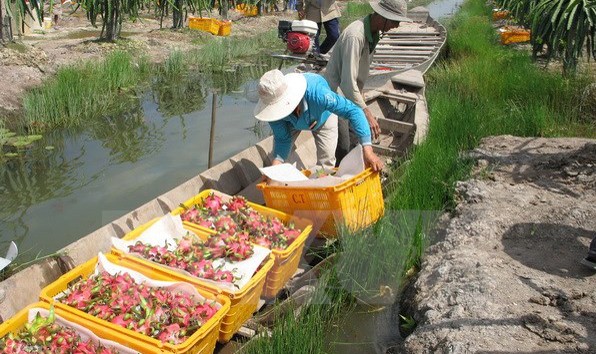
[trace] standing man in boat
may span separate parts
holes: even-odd
[[[334,47],[325,71],[324,76],[333,91],[337,91],[338,87],[344,96],[363,109],[366,118],[371,128],[372,138],[377,139],[380,133],[380,128],[378,122],[366,105],[362,93],[366,81],[368,77],[374,50],[382,34],[399,26],[400,22],[413,22],[407,17],[407,6],[405,0],[378,0],[369,2],[374,12],[362,19],[353,22],[343,31]],[[349,151],[351,147],[349,125],[341,119],[338,130],[339,134],[336,154],[337,162],[341,160]]]
[[[296,7],[298,11],[298,16],[300,20],[304,19],[316,22],[318,27],[314,42],[314,49],[316,54],[327,54],[339,38],[340,32],[339,17],[341,17],[341,13],[338,5],[335,0],[297,0]],[[319,43],[319,37],[323,26],[325,29],[326,37],[322,44]]]
[[[338,116],[347,121],[354,131],[363,147],[363,158],[366,166],[371,168],[375,171],[380,171],[383,167],[383,163],[374,152],[371,143],[371,132],[362,109],[350,101],[331,90],[324,78],[318,74],[310,73],[292,73],[284,75],[280,70],[272,70],[265,73],[261,78],[257,87],[259,99],[254,111],[256,119],[270,123],[274,138],[274,158],[272,165],[283,164],[289,155],[291,148],[301,129],[312,131],[316,146],[318,164],[326,168],[333,168],[335,164],[335,152],[337,144],[338,130]]]

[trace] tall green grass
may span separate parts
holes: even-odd
[[[142,58],[135,62],[129,53],[118,51],[110,54],[103,62],[91,62],[59,69],[55,77],[51,78],[40,87],[32,90],[24,97],[25,123],[32,127],[75,127],[90,123],[94,119],[112,113],[126,111],[138,104],[138,100],[133,100],[135,87],[145,80],[148,71],[148,62]]]
[[[348,295],[340,285],[333,269],[329,268],[323,271],[316,288],[307,303],[300,307],[294,307],[284,313],[279,313],[275,325],[271,330],[270,334],[253,340],[246,345],[240,353],[245,354],[317,354],[325,352],[326,342],[325,335],[331,325],[346,308],[349,303]]]
[[[202,47],[189,52],[187,57],[189,62],[193,65],[201,69],[208,67],[214,70],[229,68],[231,64],[238,63],[242,61],[253,61],[256,56],[269,53],[275,51],[280,52],[284,50],[285,45],[277,36],[277,29],[271,30],[250,38],[242,36],[236,37],[215,37],[209,41]]]
[[[414,151],[409,165],[390,198],[389,207],[395,209],[440,210],[453,206],[453,186],[455,181],[464,178],[469,170],[469,162],[460,158],[461,152],[475,147],[484,136],[508,134],[522,136],[559,136],[563,134],[594,136],[594,128],[587,125],[573,132],[569,130],[570,126],[578,127],[578,95],[588,82],[588,78],[579,76],[567,80],[559,74],[545,71],[533,64],[528,53],[507,48],[497,45],[495,32],[489,21],[488,10],[482,2],[467,1],[451,21],[448,30],[449,60],[437,64],[427,75],[427,97],[431,120],[426,142]]]
[[[344,28],[352,22],[356,20],[360,19],[369,14],[373,12],[372,8],[368,2],[348,2],[340,18],[340,24],[342,29]]]
[[[96,119],[108,115],[122,115],[139,107],[138,93],[147,82],[150,76],[156,76],[158,81],[166,86],[159,88],[161,102],[168,96],[174,101],[165,110],[174,115],[189,112],[178,103],[193,96],[196,107],[200,107],[204,100],[204,93],[190,91],[200,89],[194,79],[195,73],[209,71],[220,72],[243,60],[253,61],[255,56],[275,50],[281,51],[283,44],[277,37],[277,31],[272,30],[253,38],[241,37],[213,37],[205,43],[203,47],[186,53],[174,51],[163,65],[150,65],[145,57],[136,58],[127,52],[119,51],[111,53],[103,62],[88,62],[59,69],[55,77],[48,80],[40,87],[29,92],[24,99],[25,125],[34,128],[75,127],[90,124]],[[175,83],[182,83],[179,88],[175,87]]]
[[[581,123],[578,118],[578,95],[589,82],[589,77],[577,76],[571,79],[564,78],[560,74],[546,71],[532,63],[529,53],[498,46],[495,32],[489,21],[489,9],[481,2],[467,1],[449,23],[448,51],[449,58],[435,65],[427,74],[427,96],[430,118],[429,132],[424,143],[414,149],[407,167],[395,174],[391,193],[388,197],[387,210],[419,210],[424,215],[452,209],[454,205],[454,186],[456,181],[466,179],[469,174],[472,162],[462,157],[462,152],[475,148],[483,137],[506,134],[521,136],[553,137],[562,135],[596,137],[596,129],[593,125]],[[423,228],[412,237],[407,260],[403,263],[408,267],[418,264],[429,241],[426,237],[428,230]]]

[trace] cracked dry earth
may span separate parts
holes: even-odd
[[[470,155],[476,162],[474,178],[456,185],[459,201],[455,215],[442,221],[446,224],[437,241],[427,252],[418,279],[406,291],[405,297],[408,301],[404,309],[416,319],[418,327],[402,344],[399,352],[426,353],[596,353],[596,273],[578,262],[586,256],[591,239],[596,236],[596,140],[559,138],[555,139],[498,136],[486,138]]]

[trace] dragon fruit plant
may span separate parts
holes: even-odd
[[[103,271],[98,274],[81,280],[69,288],[64,295],[57,299],[61,302],[99,318],[140,333],[174,345],[182,343],[217,312],[216,302],[212,301],[197,302],[184,292],[172,292],[160,287],[151,287],[144,284],[137,284],[128,273],[113,275]]]
[[[223,265],[216,266],[212,260],[223,258],[233,261],[241,261],[250,257],[254,252],[246,233],[236,233],[232,235],[224,231],[212,236],[205,242],[200,241],[196,237],[189,235],[184,236],[176,241],[176,250],[170,251],[165,247],[155,246],[151,246],[138,241],[133,245],[129,246],[128,251],[131,253],[140,255],[144,258],[157,263],[184,270],[197,277],[223,282],[232,283],[237,280],[231,272],[222,270]]]
[[[284,250],[300,235],[301,231],[292,224],[286,226],[278,217],[265,217],[248,205],[247,201],[244,197],[238,196],[232,197],[229,202],[224,202],[222,198],[212,193],[204,199],[201,204],[197,204],[187,210],[181,214],[182,220],[194,223],[207,228],[231,234],[238,232],[244,232],[248,233],[250,242],[272,249]]]
[[[55,320],[54,308],[51,306],[48,317],[42,317],[38,312],[32,322],[25,324],[24,328],[17,333],[10,333],[0,339],[0,352],[8,354],[37,353],[60,354],[78,353],[99,354],[117,354],[118,351],[94,343],[90,340],[84,341],[74,328],[58,325]]]

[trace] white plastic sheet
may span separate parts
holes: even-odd
[[[138,241],[140,241],[151,246],[165,246],[170,250],[174,250],[176,246],[175,240],[184,237],[188,231],[184,229],[180,215],[175,215],[167,214],[148,228],[136,240],[126,241],[118,238],[112,237],[112,243],[115,248],[121,251],[136,257],[143,258],[139,255],[128,252],[128,246],[133,245]],[[224,271],[230,271],[235,277],[239,277],[234,283],[218,282],[209,279],[199,278],[204,281],[211,283],[232,293],[241,290],[250,280],[263,260],[267,258],[271,252],[269,249],[254,245],[253,250],[254,252],[252,256],[245,260],[237,262],[232,262],[222,259],[213,260],[214,265],[218,266],[222,265]],[[169,269],[188,276],[196,277],[187,271],[176,268],[165,266]]]
[[[358,145],[348,153],[341,162],[335,174],[317,178],[309,179],[300,171],[294,166],[290,164],[283,164],[259,169],[264,174],[272,180],[271,185],[279,185],[295,187],[320,188],[335,186],[340,184],[350,179],[356,175],[364,171],[365,167],[362,152],[362,146]],[[310,168],[311,174],[323,168],[319,166]]]

